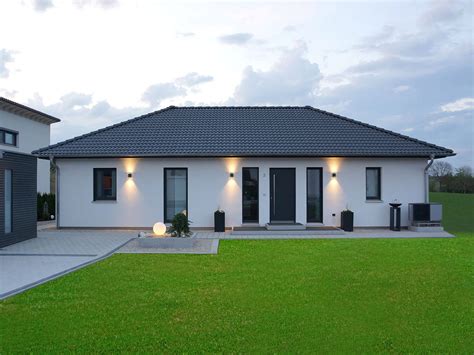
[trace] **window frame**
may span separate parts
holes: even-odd
[[[242,182],[241,180],[242,186],[242,224],[259,224],[259,219],[260,215],[259,211],[260,201],[260,194],[259,196],[260,190],[260,183],[259,168],[257,167],[242,167]],[[255,221],[244,221],[244,170],[247,169],[256,169],[257,173],[257,217]]]
[[[324,215],[323,213],[324,209],[323,186],[323,168],[321,167],[307,167],[306,170],[306,223],[323,223]],[[319,170],[320,174],[320,179],[319,187],[321,199],[321,220],[319,221],[310,220],[309,215],[309,193],[308,195],[309,187],[309,181],[308,174],[310,170]]]
[[[117,201],[117,169],[115,168],[93,168],[93,201]],[[115,172],[115,185],[113,182],[113,196],[111,197],[101,197],[97,196],[96,186],[97,172],[99,172],[100,171],[111,171]]]
[[[0,144],[12,147],[18,147],[18,137],[19,133],[16,131],[4,128],[0,128]],[[7,134],[11,134],[13,137],[13,144],[9,143],[6,142],[6,136]]]
[[[366,194],[366,201],[381,201],[382,199],[382,189],[381,185],[382,183],[382,179],[381,175],[382,171],[381,167],[366,167]],[[378,184],[377,189],[377,196],[368,196],[367,194],[368,188],[367,190],[368,184],[368,178],[367,180],[368,175],[367,174],[369,170],[374,170],[378,171],[378,175],[377,184]]]
[[[167,188],[167,173],[166,175],[167,170],[185,170],[186,174],[186,215],[189,221],[188,192],[189,191],[188,184],[188,168],[182,167],[165,167],[163,170],[163,188],[164,186],[163,195],[163,219],[164,223],[170,223],[172,222],[172,218],[167,220],[166,216]]]

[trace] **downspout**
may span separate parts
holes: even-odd
[[[431,154],[430,156],[430,160],[424,169],[425,188],[425,203],[429,203],[429,173],[428,171],[434,161],[435,155]]]
[[[54,157],[55,156],[50,155],[49,158],[52,165],[55,169],[56,174],[55,189],[55,215],[56,227],[58,230],[60,225],[59,220],[59,212],[60,200],[59,196],[60,188],[59,190],[60,176],[60,171],[59,167],[56,163]]]

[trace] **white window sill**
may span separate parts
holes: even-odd
[[[101,204],[99,203],[112,204],[117,203],[117,200],[94,200],[90,202],[93,203],[97,203]]]
[[[367,200],[364,202],[369,203],[382,203],[385,201],[381,200]]]

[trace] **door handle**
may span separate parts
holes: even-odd
[[[275,174],[273,174],[273,215],[275,215],[275,208],[276,192],[276,185]]]

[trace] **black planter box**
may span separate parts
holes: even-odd
[[[342,211],[341,214],[341,229],[348,232],[352,232],[353,231],[353,227],[354,213],[351,211]]]
[[[214,214],[214,232],[225,232],[225,212],[217,211]]]

